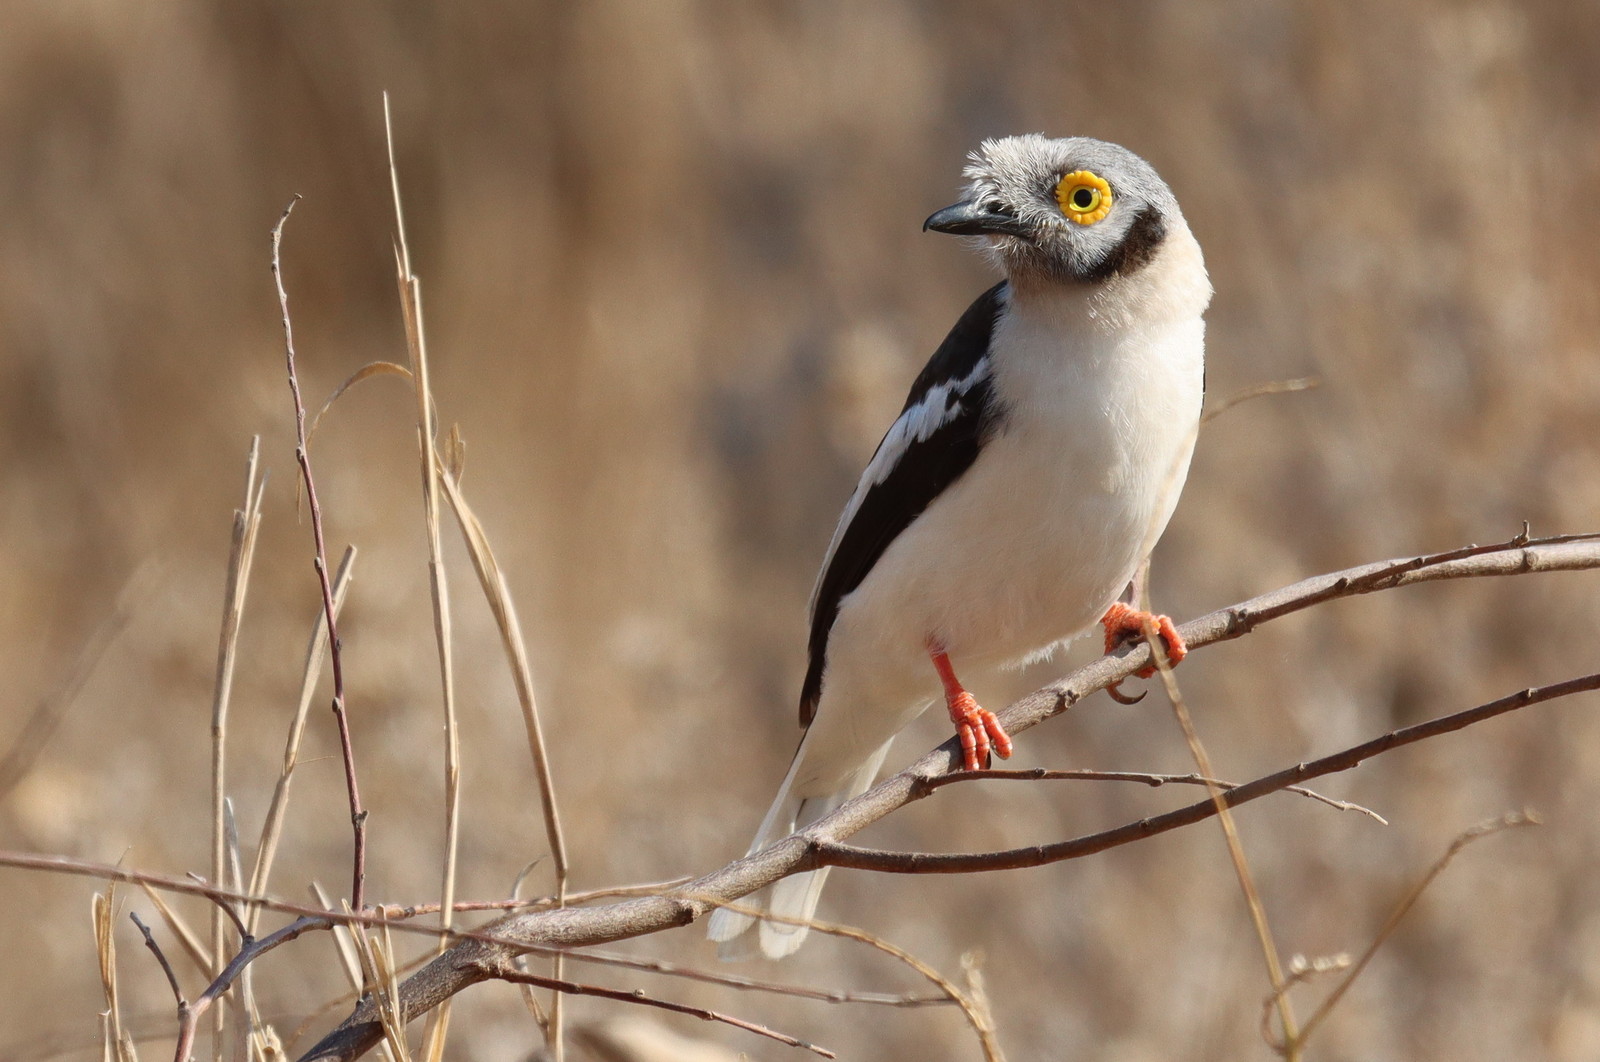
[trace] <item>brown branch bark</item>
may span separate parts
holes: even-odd
[[[305,423],[305,411],[298,380],[292,327],[287,295],[282,278],[281,249],[283,229],[300,195],[294,195],[272,231],[271,270],[278,295],[285,345],[287,372],[296,418],[296,456],[306,490],[315,546],[314,566],[318,577],[327,629],[334,690],[331,705],[338,729],[353,833],[351,907],[358,911],[363,910],[366,860],[366,813],[361,802],[346,707],[341,645],[338,634],[337,615],[328,569],[321,512],[310,462]]]
[[[821,866],[824,859],[836,865],[905,872],[952,872],[1035,865],[1049,860],[1038,854],[1061,846],[1043,846],[1014,853],[942,856],[873,852],[844,845],[841,841],[897,809],[934,791],[929,780],[961,766],[961,752],[953,739],[806,830],[664,894],[600,906],[517,913],[484,927],[497,941],[466,939],[403,982],[400,1004],[409,1021],[471,985],[494,978],[522,948],[587,946],[638,936],[692,923],[718,902],[736,900],[786,875]],[[1600,535],[1533,540],[1524,533],[1507,542],[1366,565],[1309,579],[1187,622],[1179,629],[1191,650],[1242,636],[1260,624],[1332,600],[1429,581],[1600,568]],[[1503,712],[1600,685],[1600,674],[1526,691],[1474,709],[1379,738],[1312,764],[1299,764],[1225,793],[1230,807],[1408,743],[1461,728]],[[1125,678],[1149,663],[1149,647],[1139,644],[1120,656],[1102,658],[1019,700],[1000,713],[1001,724],[1013,735],[1064,711],[1089,694]],[[301,1059],[356,1059],[383,1037],[374,1002],[364,999],[350,1016]],[[1209,800],[1064,845],[1080,845],[1080,856],[1215,815],[1217,806]],[[914,871],[900,865],[905,858],[923,861]]]
[[[901,874],[965,873],[1033,867],[1085,856],[1203,820],[1218,813],[1213,799],[1209,797],[1186,807],[1109,830],[1062,842],[1001,851],[966,854],[937,854],[875,850],[826,841],[813,842],[811,859],[817,864]],[[1231,789],[1218,790],[1215,799],[1230,808],[1288,788],[1291,784],[1351,769],[1370,758],[1401,747],[1458,730],[1520,708],[1600,688],[1600,672],[1541,687],[1525,689],[1485,704],[1395,731],[1317,760],[1298,764]]]
[[[825,1058],[838,1058],[831,1050],[753,1022],[709,1009],[660,999],[643,994],[641,990],[625,991],[534,974],[509,966],[497,972],[496,978],[515,984],[523,984],[550,989],[565,994],[594,996],[620,1002],[649,1006],[706,1020],[720,1022],[775,1040],[788,1046],[804,1049]]]

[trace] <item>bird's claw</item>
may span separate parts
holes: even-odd
[[[989,765],[991,752],[1003,759],[1009,759],[1013,750],[1012,741],[994,713],[979,706],[971,693],[963,691],[948,699],[950,718],[955,725],[962,749],[964,770],[973,771],[983,770]]]
[[[1168,616],[1135,609],[1121,602],[1116,602],[1108,609],[1101,621],[1106,631],[1105,651],[1109,654],[1143,638],[1144,624],[1148,618],[1161,638],[1169,666],[1175,666],[1186,657],[1188,650],[1185,642]],[[1156,666],[1151,664],[1135,672],[1137,678],[1150,678],[1155,674]],[[1124,700],[1113,684],[1110,688],[1113,698],[1122,703],[1133,703]]]
[[[1142,701],[1149,691],[1144,691],[1135,696],[1130,696],[1122,692],[1120,687],[1123,680],[1111,683],[1106,687],[1106,691],[1111,698],[1119,704],[1128,705],[1135,705]]]

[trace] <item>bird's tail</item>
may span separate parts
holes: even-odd
[[[816,822],[870,787],[881,766],[891,743],[880,745],[832,794],[802,798],[790,795],[807,749],[803,739],[774,802],[767,813],[747,854],[754,854],[774,842]],[[751,958],[758,952],[771,960],[784,958],[799,948],[809,930],[805,925],[762,918],[753,939],[749,932],[758,919],[722,907],[712,914],[708,928],[708,938],[719,943],[719,956],[725,959]],[[744,899],[743,905],[760,909],[762,913],[802,922],[812,920],[829,868],[825,867],[784,878]]]

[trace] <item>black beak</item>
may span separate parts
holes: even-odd
[[[1008,235],[1026,239],[1032,237],[1029,228],[1013,213],[994,204],[982,205],[972,202],[962,202],[940,210],[926,219],[922,229],[958,235]]]

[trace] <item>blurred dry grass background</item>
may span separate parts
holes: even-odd
[[[1377,3],[743,3],[703,0],[440,4],[18,0],[0,32],[0,656],[8,682],[2,742],[57,683],[131,571],[148,568],[131,620],[31,773],[0,809],[0,843],[175,872],[207,866],[207,720],[229,526],[250,434],[260,431],[272,474],[234,704],[232,781],[245,836],[254,836],[271,785],[316,599],[308,528],[294,514],[292,432],[266,234],[292,192],[305,194],[284,246],[305,386],[312,402],[369,359],[404,359],[391,263],[379,91],[393,93],[402,179],[444,419],[470,441],[466,487],[511,575],[528,630],[580,888],[703,871],[740,852],[792,749],[806,597],[836,512],[919,364],[988,276],[961,244],[917,229],[956,189],[963,154],[983,136],[1033,130],[1117,139],[1150,158],[1179,194],[1213,271],[1210,392],[1316,373],[1323,389],[1244,405],[1206,428],[1185,500],[1156,558],[1155,603],[1183,618],[1311,573],[1411,551],[1600,525],[1600,7],[1578,0]],[[1435,886],[1320,1036],[1316,1059],[1600,1058],[1600,729],[1594,696],[1532,710],[1374,763],[1325,787],[1389,815],[1392,827],[1287,797],[1244,811],[1240,824],[1283,949],[1316,954],[1362,947],[1402,889],[1468,824],[1528,804],[1549,823],[1476,846]],[[835,878],[823,915],[869,926],[949,970],[979,950],[1006,1046],[1016,1059],[1259,1059],[1260,963],[1220,840],[1210,825],[1073,864],[979,880]],[[1197,656],[1179,673],[1220,772],[1242,779],[1400,724],[1594,668],[1597,581],[1581,574],[1415,589],[1324,608]],[[314,445],[331,546],[363,549],[343,629],[357,751],[371,817],[372,899],[421,901],[437,889],[442,751],[409,398],[382,380],[345,398]],[[545,848],[514,701],[488,616],[454,545],[465,735],[463,896],[495,897]],[[90,1055],[100,1006],[84,882],[1,871],[0,1054]],[[948,793],[870,835],[883,843],[977,848],[1059,838],[1183,799],[1106,785]],[[670,983],[659,992],[747,1014],[860,1059],[974,1057],[954,1013],[831,1008]],[[1156,697],[1134,710],[1097,698],[1021,741],[1022,764],[1185,771],[1188,753]],[[314,759],[301,770],[277,892],[346,879],[348,828],[330,722],[318,708]],[[307,939],[260,965],[256,986],[286,1029],[341,987],[327,942]],[[513,990],[483,987],[465,997],[453,1032],[456,1057],[523,1059],[535,1039]],[[840,987],[905,984],[880,958],[819,939],[782,973]],[[129,933],[123,979],[139,1029],[170,1035],[170,996]],[[710,963],[696,929],[640,948]],[[736,1032],[677,1024],[766,1059],[786,1052]],[[1046,666],[987,696],[994,705],[1055,673]],[[901,762],[944,736],[930,724],[901,745]],[[608,1017],[610,1004],[577,1003],[577,1021]]]

